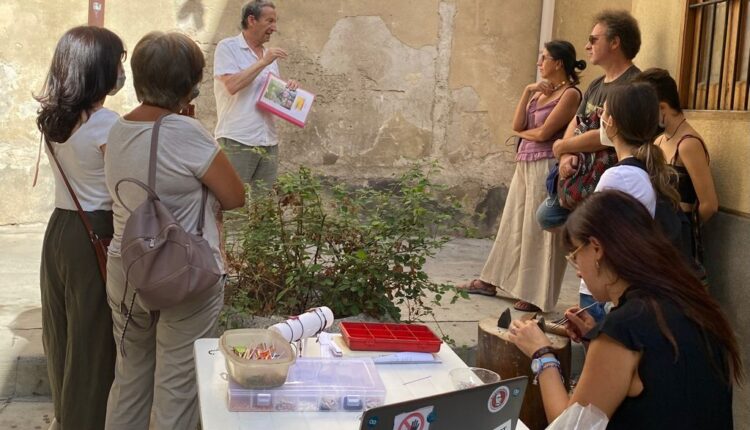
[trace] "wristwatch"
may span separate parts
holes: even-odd
[[[560,363],[556,357],[542,357],[540,358],[536,358],[531,361],[531,370],[535,376],[544,368],[546,364],[551,363],[556,363],[559,367]]]
[[[537,386],[538,382],[539,374],[545,369],[551,367],[556,367],[564,383],[561,366],[559,360],[555,357],[539,357],[541,358],[536,358],[531,361],[531,369],[534,375],[533,384]]]

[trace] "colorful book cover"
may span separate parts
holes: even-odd
[[[287,87],[287,83],[274,74],[269,74],[256,106],[278,116],[287,121],[300,127],[304,127],[314,99],[315,95],[300,88],[295,90],[291,90]]]

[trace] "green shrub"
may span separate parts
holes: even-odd
[[[228,312],[258,315],[296,315],[311,307],[322,305],[329,306],[338,318],[364,313],[374,317],[401,320],[400,304],[407,310],[406,320],[414,321],[432,313],[431,304],[438,304],[447,293],[452,293],[451,300],[455,301],[459,295],[451,285],[432,283],[423,269],[427,257],[431,256],[455,233],[463,229],[458,221],[461,217],[459,204],[440,194],[444,187],[431,183],[429,176],[437,170],[434,165],[426,169],[414,166],[384,189],[363,188],[355,189],[339,184],[325,186],[306,168],[280,176],[273,190],[267,193],[256,193],[243,211],[232,214],[227,221],[228,240],[227,251],[230,273],[227,294]]]

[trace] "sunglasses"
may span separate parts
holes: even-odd
[[[552,61],[556,60],[553,57],[544,55],[545,54],[541,54],[539,55],[539,59],[542,63],[543,62],[548,60]]]
[[[577,247],[576,249],[566,255],[565,254],[565,258],[568,262],[575,270],[579,270],[579,267],[576,260],[576,254],[584,247],[589,243],[587,242],[586,242]]]
[[[589,34],[588,39],[589,44],[594,45],[598,40],[604,36],[605,35],[590,35]]]

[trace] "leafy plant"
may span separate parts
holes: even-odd
[[[227,221],[229,237],[227,251],[230,273],[227,301],[229,311],[261,315],[296,315],[313,306],[328,305],[338,318],[365,313],[375,317],[402,320],[400,305],[406,309],[406,320],[414,321],[432,313],[431,305],[438,304],[450,292],[452,303],[460,296],[452,286],[431,282],[423,269],[425,263],[453,234],[463,230],[458,203],[441,194],[444,188],[429,181],[437,166],[413,166],[385,189],[352,188],[342,184],[324,184],[306,167],[280,177],[273,190],[252,196],[245,210],[233,214]]]

